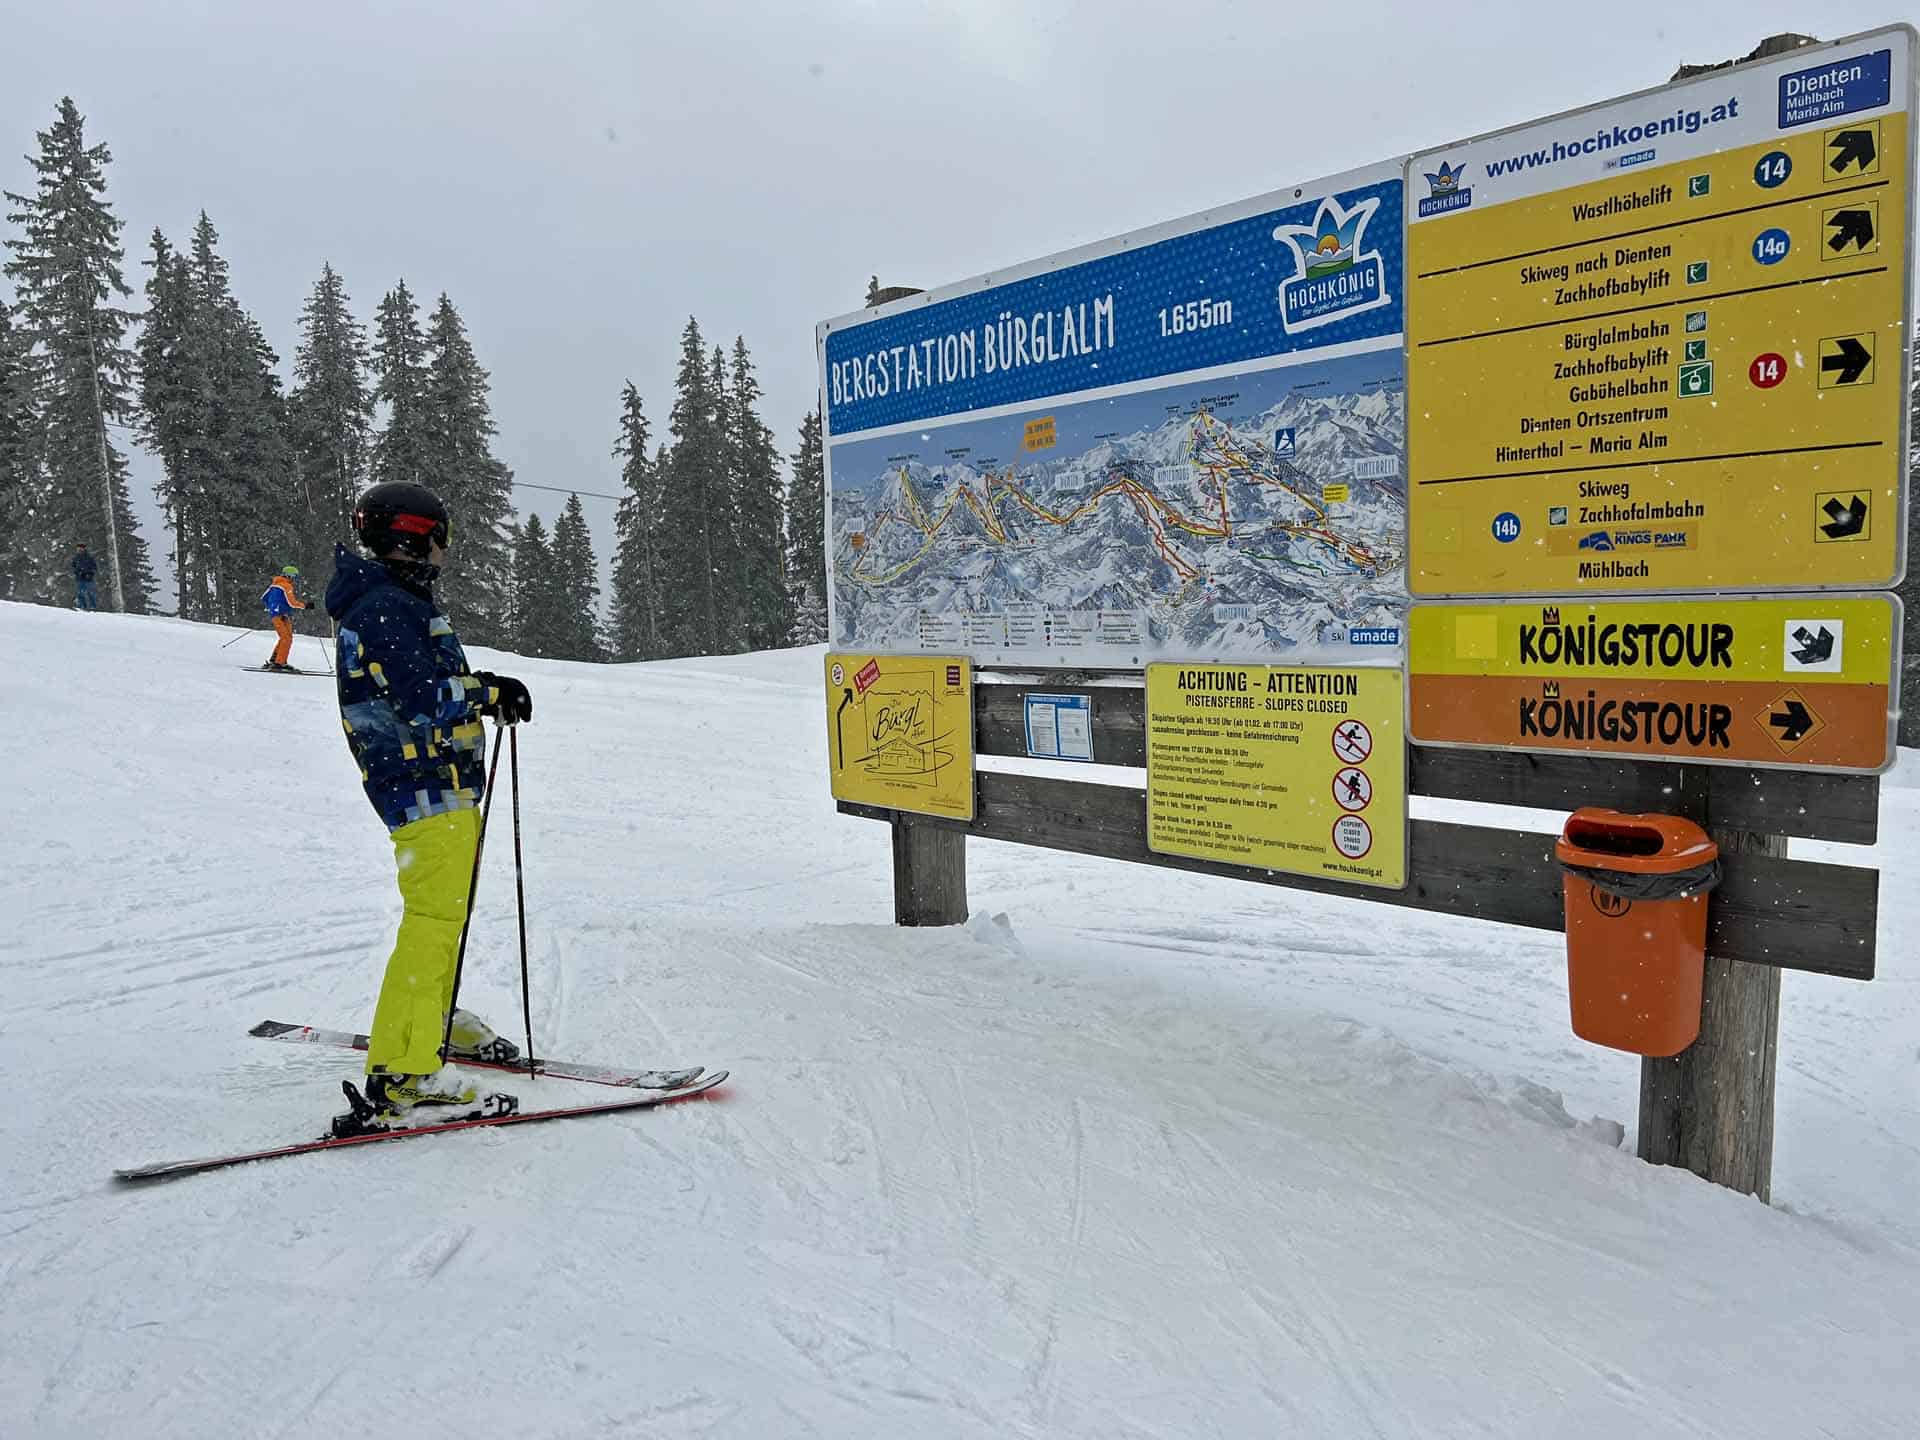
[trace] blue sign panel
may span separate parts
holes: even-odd
[[[1091,696],[1084,694],[1029,694],[1025,698],[1027,753],[1030,757],[1092,762],[1092,745]]]
[[[1829,121],[1865,110],[1886,106],[1891,100],[1892,50],[1882,50],[1868,54],[1845,57],[1784,75],[1779,79],[1779,128],[1783,129]]]
[[[824,348],[828,430],[836,438],[867,430],[1399,334],[1402,329],[1402,184],[1391,179],[1281,207],[870,320],[857,320],[827,329]]]

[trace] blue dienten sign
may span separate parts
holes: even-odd
[[[909,303],[897,314],[830,327],[823,340],[829,433],[838,439],[862,431],[1399,334],[1402,329],[1402,184],[1388,179],[1141,245],[1115,240],[1112,253],[927,304]]]
[[[1886,106],[1891,99],[1891,50],[1882,50],[1826,62],[1782,76],[1779,81],[1779,129],[1784,129],[1836,119],[1858,111]]]

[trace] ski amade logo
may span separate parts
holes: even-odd
[[[1396,626],[1370,626],[1366,627],[1350,627],[1347,638],[1349,644],[1354,646],[1371,645],[1396,646],[1400,644],[1400,629]]]
[[[1390,303],[1382,258],[1377,251],[1364,250],[1365,227],[1379,206],[1378,196],[1366,198],[1350,209],[1330,197],[1322,201],[1312,226],[1280,225],[1273,231],[1273,238],[1291,247],[1300,272],[1279,285],[1278,296],[1284,330],[1292,334],[1310,330]]]
[[[1418,201],[1418,213],[1421,219],[1469,207],[1472,202],[1472,187],[1461,188],[1464,166],[1453,166],[1443,159],[1437,172],[1423,172],[1430,188],[1430,195]]]

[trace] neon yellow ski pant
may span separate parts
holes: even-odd
[[[367,1073],[429,1074],[439,1069],[447,1015],[452,1001],[460,933],[466,916],[480,826],[479,810],[467,809],[422,818],[392,832],[404,914],[378,999],[367,1057]]]

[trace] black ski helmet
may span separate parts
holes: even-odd
[[[362,544],[373,556],[384,556],[396,549],[416,559],[427,560],[430,554],[430,542],[437,541],[444,549],[450,542],[450,520],[442,500],[425,486],[410,482],[391,481],[373,485],[359,497],[354,510],[354,531]]]

